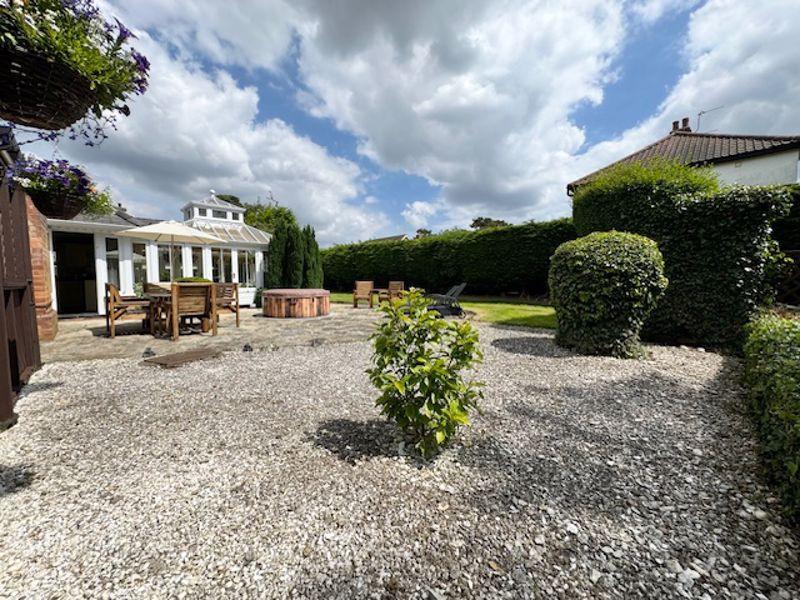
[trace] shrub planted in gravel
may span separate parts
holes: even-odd
[[[551,297],[557,316],[556,343],[589,354],[611,355],[623,359],[643,356],[639,335],[642,325],[667,287],[667,281],[663,273],[663,259],[655,242],[642,236],[611,231],[603,233],[595,233],[560,245],[552,258],[549,279]]]
[[[643,329],[643,337],[664,342],[715,345],[737,344],[741,342],[743,327],[752,320],[772,292],[768,286],[772,222],[788,212],[789,198],[786,189],[779,187],[734,187],[715,192],[718,183],[709,171],[659,161],[646,164],[619,165],[576,191],[573,208],[575,224],[579,235],[613,229],[644,235],[656,241],[664,257],[665,272],[671,284]]]
[[[322,251],[326,288],[334,290],[351,290],[355,280],[372,280],[379,284],[391,280],[404,280],[408,287],[414,286],[441,293],[453,285],[466,281],[470,294],[497,294],[507,292],[525,292],[536,294],[545,292],[550,256],[559,244],[576,237],[574,228],[570,219],[493,228],[480,231],[452,231],[419,239],[400,241],[368,242],[336,246]]]
[[[769,315],[759,319],[748,328],[748,336],[744,347],[745,355],[745,378],[763,445],[763,452],[769,474],[780,487],[788,507],[795,514],[800,513],[800,320]]]
[[[383,414],[395,422],[422,456],[427,457],[433,454],[454,435],[461,426],[469,425],[469,413],[482,397],[481,384],[464,378],[462,372],[482,361],[478,331],[467,321],[446,321],[428,308],[430,302],[417,290],[412,290],[404,297],[382,305],[381,309],[386,316],[372,337],[374,345],[373,366],[367,371],[371,381],[381,393],[376,402]]]

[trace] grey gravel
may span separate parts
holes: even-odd
[[[652,360],[630,361],[577,356],[556,348],[549,333],[480,326],[487,358],[478,375],[488,383],[482,413],[456,443],[429,464],[407,455],[393,428],[379,417],[365,373],[370,347],[364,342],[225,353],[221,358],[167,371],[143,366],[131,358],[51,364],[35,375],[18,407],[20,424],[0,436],[0,597],[508,598],[798,598],[798,534],[780,516],[780,504],[763,481],[735,360],[686,348],[651,347]]]

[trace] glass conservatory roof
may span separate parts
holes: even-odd
[[[271,237],[268,233],[245,224],[232,221],[216,221],[200,219],[192,219],[185,222],[185,224],[200,230],[211,234],[227,242],[234,244],[239,243],[268,245]]]

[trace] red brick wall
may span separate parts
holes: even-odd
[[[52,284],[50,262],[50,240],[45,217],[37,209],[28,196],[27,201],[28,223],[32,266],[33,288],[39,337],[41,341],[48,341],[55,338],[58,330],[58,322],[57,315],[52,305]]]

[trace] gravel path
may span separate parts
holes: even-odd
[[[487,361],[479,373],[488,383],[483,411],[473,427],[431,465],[399,455],[393,429],[379,418],[365,374],[370,347],[363,342],[240,353],[170,371],[141,366],[129,359],[52,364],[36,374],[18,408],[21,423],[0,436],[0,597],[98,597],[431,598],[622,597],[799,598],[799,536],[779,518],[779,506],[760,478],[753,436],[731,359],[687,349],[654,347],[651,361],[625,361],[575,356],[555,348],[549,333],[481,327]]]

